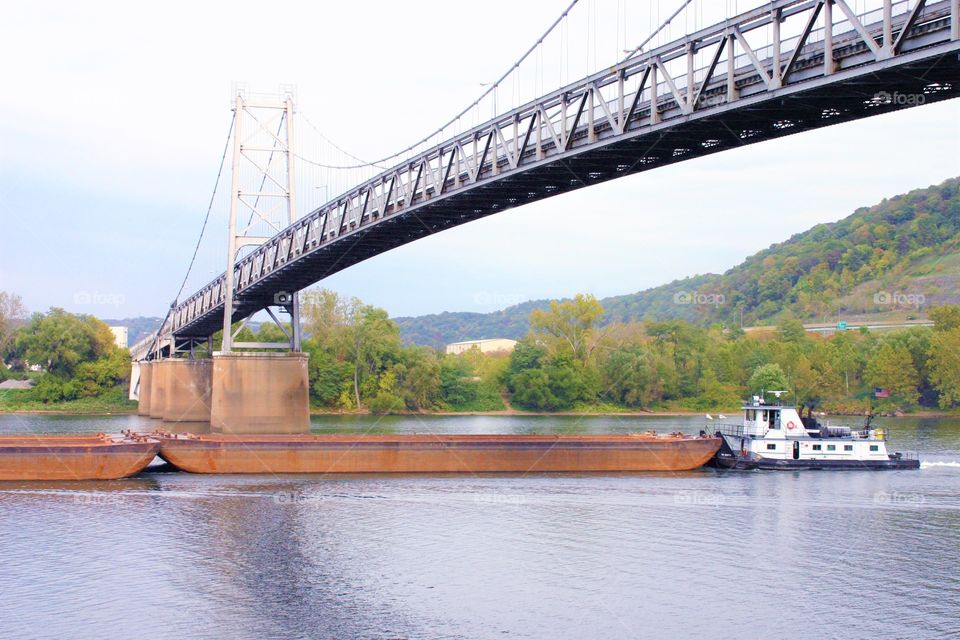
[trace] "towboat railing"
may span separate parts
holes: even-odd
[[[707,432],[721,433],[728,436],[735,437],[744,437],[746,434],[744,425],[732,424],[709,424],[708,427]]]

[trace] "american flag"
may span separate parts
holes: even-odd
[[[875,388],[874,393],[876,398],[890,398],[890,390],[883,388]]]

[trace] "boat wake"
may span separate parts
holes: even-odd
[[[954,461],[921,461],[920,467],[921,469],[934,468],[953,468],[960,469],[960,462]]]

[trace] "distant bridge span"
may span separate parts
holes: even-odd
[[[428,235],[508,209],[590,185],[749,144],[960,95],[960,0],[908,3],[885,0],[879,9],[857,17],[844,0],[779,0],[629,59],[499,116],[382,173],[301,218],[235,263],[234,319],[244,318],[274,303],[276,293],[297,291],[356,263]],[[222,328],[226,275],[222,275],[175,306],[159,336],[146,339],[131,349],[135,360],[152,358],[174,345],[207,338]],[[800,34],[781,41],[781,21],[791,17],[807,25]],[[891,135],[891,162],[896,152],[896,136]],[[772,43],[760,49],[758,39]]]

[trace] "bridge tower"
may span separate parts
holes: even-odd
[[[234,340],[240,328],[232,330],[234,315],[234,294],[237,283],[244,276],[235,266],[237,260],[248,248],[261,245],[296,221],[294,130],[294,100],[292,87],[282,86],[277,96],[254,94],[238,86],[234,96],[235,114],[232,165],[232,179],[228,236],[222,352],[228,353],[245,348],[288,348],[294,351],[300,351],[299,301],[296,292],[283,291],[273,293],[273,306],[289,315],[292,329],[287,336],[289,343],[245,343]],[[286,330],[271,308],[267,307],[268,314],[286,334]]]
[[[296,202],[294,135],[294,89],[282,85],[277,95],[255,94],[239,86],[234,93],[234,125],[231,196],[229,219],[222,350],[213,354],[210,422],[212,431],[230,433],[280,433],[305,432],[309,429],[307,355],[300,352],[301,336],[298,293],[294,291],[272,291],[265,310],[287,338],[286,342],[260,342],[238,341],[235,337],[246,324],[248,317],[239,318],[239,326],[234,328],[235,312],[234,293],[246,283],[244,270],[235,266],[239,258],[297,221]],[[289,329],[280,321],[283,314],[289,318]]]

